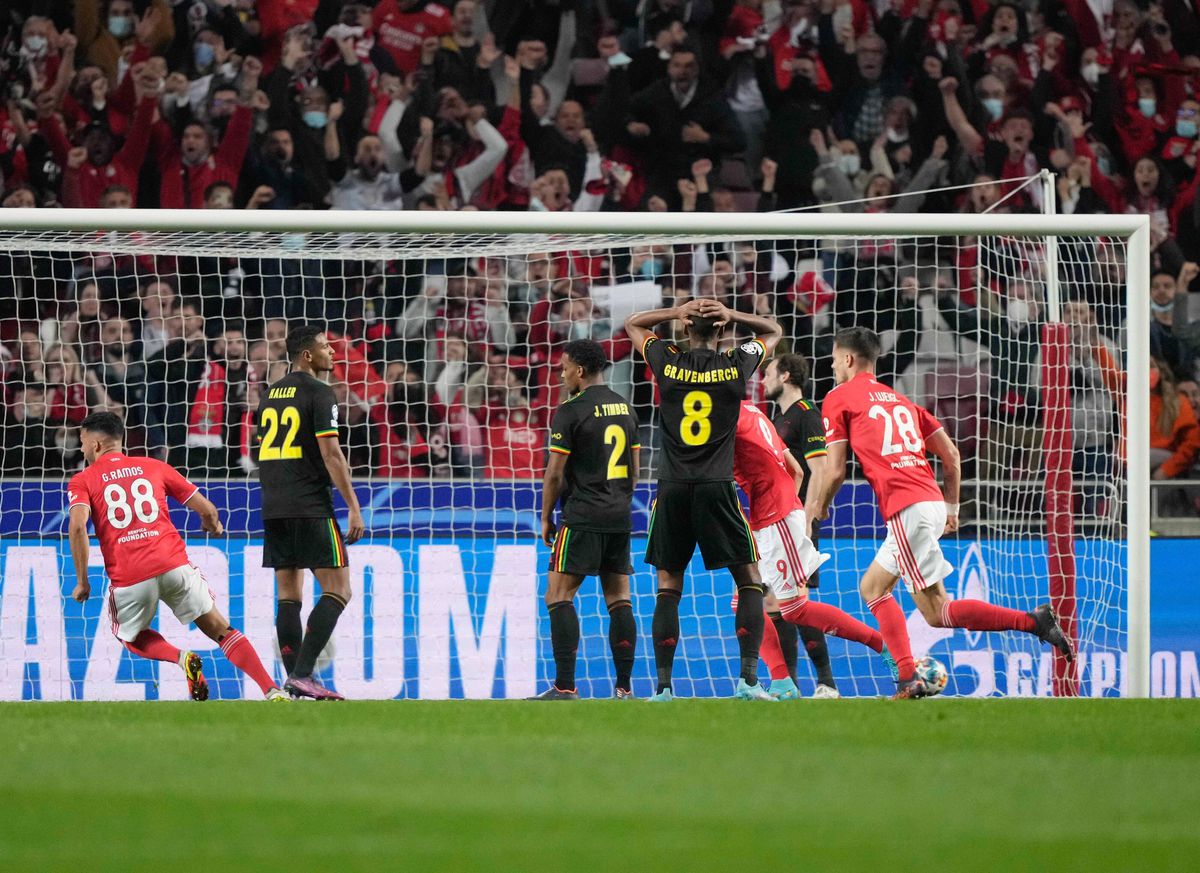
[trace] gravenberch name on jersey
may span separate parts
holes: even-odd
[[[144,475],[143,467],[137,466],[135,467],[125,467],[116,469],[102,474],[101,478],[103,482],[107,482],[114,481],[132,476]]]

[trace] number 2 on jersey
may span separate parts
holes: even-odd
[[[711,396],[703,391],[695,390],[686,394],[683,400],[683,407],[684,415],[680,424],[680,437],[683,443],[690,446],[697,446],[705,444],[711,435],[712,425],[709,419],[714,405]]]
[[[298,459],[302,457],[302,448],[293,444],[300,428],[300,417],[298,409],[293,406],[285,406],[281,413],[272,407],[265,408],[262,413],[262,423],[266,430],[260,448],[259,461],[265,461]],[[275,445],[275,441],[281,426],[287,429],[281,448]]]
[[[890,414],[886,408],[878,404],[870,407],[868,414],[870,418],[882,421],[884,429],[881,456],[887,456],[901,452],[903,448],[913,453],[923,450],[924,442],[908,409],[902,406],[895,406]],[[893,441],[893,418],[903,446]]]
[[[612,424],[607,427],[604,434],[604,444],[614,446],[609,458],[607,479],[611,480],[628,478],[629,472],[627,465],[618,463],[625,451],[627,440],[624,430],[620,425]]]

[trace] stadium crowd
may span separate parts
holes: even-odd
[[[1195,0],[451,0],[74,0],[11,0],[0,23],[0,169],[3,207],[741,211],[816,207],[861,212],[1042,211],[1042,188],[1024,181],[1046,167],[1056,173],[1058,211],[1151,215],[1154,476],[1187,477],[1200,451],[1194,294],[1200,258],[1200,19]],[[790,346],[821,361],[834,326],[862,322],[886,334],[885,378],[912,378],[921,355],[955,361],[977,347],[990,363],[973,384],[983,408],[948,408],[965,374],[935,370],[910,392],[962,426],[957,436],[978,455],[977,475],[1008,477],[1038,448],[1038,328],[1045,319],[1043,255],[1014,240],[986,247],[865,238],[857,243],[751,243],[414,261],[152,256],[121,253],[0,252],[0,365],[4,389],[3,472],[53,475],[81,464],[72,429],[91,408],[125,411],[141,446],[208,475],[252,473],[250,414],[262,385],[281,374],[287,326],[307,317],[327,321],[340,356],[335,385],[345,404],[352,464],[358,474],[532,476],[540,473],[547,413],[558,400],[554,365],[563,342],[582,335],[604,340],[617,364],[613,377],[650,422],[654,396],[613,311],[614,285],[655,283],[666,302],[705,294],[782,319]],[[1123,257],[1101,240],[1063,240],[1077,473],[1104,479],[1121,463]],[[818,365],[814,387],[818,400],[832,382]]]

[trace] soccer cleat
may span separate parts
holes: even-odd
[[[620,700],[632,700],[636,698],[631,690],[623,689],[615,686],[613,694],[613,699]]]
[[[915,677],[907,681],[898,683],[898,688],[896,692],[890,699],[894,700],[905,699],[914,699],[928,696],[928,691],[924,682],[920,679]]]
[[[744,700],[778,702],[777,698],[770,695],[763,687],[760,682],[750,686],[744,679],[740,679],[734,696],[737,700]]]
[[[672,692],[670,688],[666,688],[647,698],[647,702],[667,702],[673,700]]]
[[[297,677],[289,677],[284,686],[284,690],[295,696],[311,698],[315,700],[345,700],[343,696],[321,685],[310,676],[301,678]]]
[[[840,699],[840,693],[835,687],[818,683],[812,695],[813,699]]]
[[[1068,662],[1073,661],[1075,656],[1070,644],[1062,630],[1057,616],[1049,604],[1042,604],[1029,614],[1035,622],[1035,632],[1039,639],[1058,649],[1066,658]]]
[[[885,645],[881,652],[881,655],[893,681],[898,682],[899,676],[898,667],[895,660]]]
[[[800,699],[801,695],[794,681],[789,677],[772,680],[768,693],[777,700],[793,700]]]
[[[202,672],[202,660],[195,652],[185,651],[180,655],[180,666],[185,671],[190,699],[197,701],[206,701],[209,696],[209,688],[206,680]]]
[[[281,701],[292,702],[292,697],[280,688],[272,688],[267,693],[265,697],[266,701],[271,702],[276,702]]]
[[[526,698],[528,700],[541,700],[545,701],[554,700],[580,700],[577,690],[563,690],[551,685],[548,689],[540,694]]]

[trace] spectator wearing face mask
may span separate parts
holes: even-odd
[[[74,28],[83,55],[90,63],[99,67],[111,84],[116,84],[122,77],[127,63],[124,53],[130,45],[140,44],[156,55],[164,50],[175,38],[175,26],[167,0],[152,0],[141,15],[137,14],[133,0],[76,0]]]
[[[1189,323],[1189,286],[1200,274],[1200,266],[1193,262],[1185,262],[1177,276],[1164,269],[1156,270],[1151,278],[1150,301],[1151,312],[1150,347],[1152,356],[1164,363],[1182,378],[1191,378],[1194,374],[1195,362],[1192,344],[1184,339]]]

